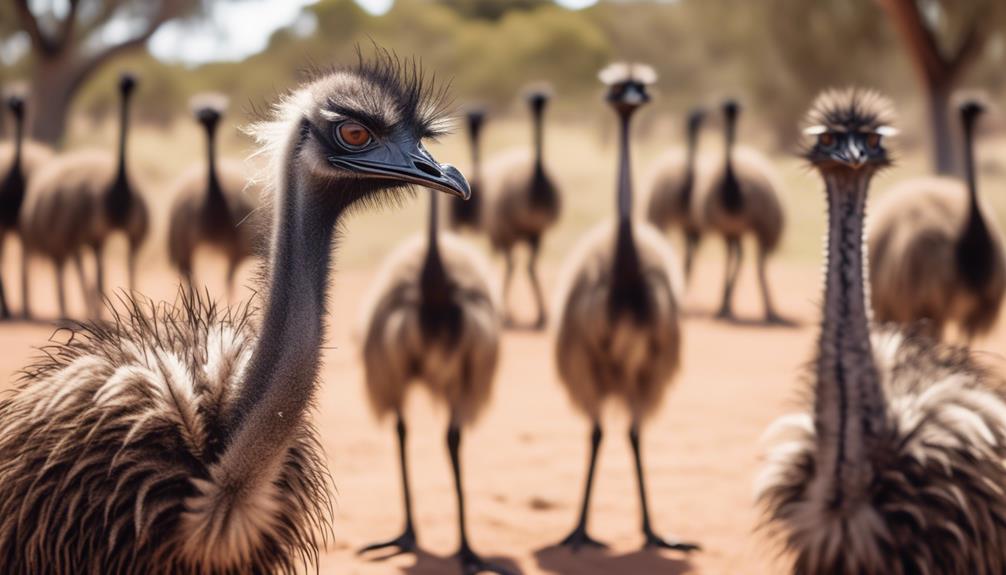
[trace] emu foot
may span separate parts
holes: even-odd
[[[368,554],[374,551],[385,549],[392,549],[392,553],[378,557],[377,560],[382,560],[408,553],[414,553],[418,551],[417,539],[413,528],[408,528],[399,536],[391,540],[368,545],[358,550],[357,555],[363,555]]]
[[[582,547],[586,547],[598,549],[607,549],[608,545],[606,543],[593,539],[586,531],[585,527],[579,526],[556,546],[569,548],[573,552],[577,552]]]
[[[477,575],[483,573],[491,573],[499,575],[516,575],[510,571],[486,561],[479,556],[469,546],[465,545],[458,552],[457,557],[462,567],[462,571],[463,575]]]
[[[667,549],[685,552],[700,551],[701,547],[695,543],[681,541],[676,538],[672,537],[668,539],[664,539],[657,535],[651,530],[646,530],[644,533],[646,539],[644,545],[644,549],[658,548],[659,549]]]

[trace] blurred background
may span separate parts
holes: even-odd
[[[548,294],[555,286],[558,265],[587,228],[613,213],[616,156],[614,116],[603,102],[597,71],[615,59],[648,62],[658,73],[654,103],[642,111],[634,133],[637,194],[644,196],[652,163],[667,147],[684,145],[686,114],[697,105],[711,110],[699,146],[713,155],[722,149],[720,102],[730,97],[743,103],[738,139],[768,155],[777,171],[787,224],[781,247],[768,269],[779,308],[801,325],[790,329],[729,325],[708,319],[719,297],[724,259],[722,241],[705,240],[684,306],[689,310],[681,376],[648,436],[654,511],[659,526],[702,543],[706,550],[689,558],[639,551],[637,508],[628,449],[620,439],[624,415],[617,415],[598,473],[593,534],[614,544],[612,552],[577,558],[542,549],[562,537],[574,521],[585,460],[587,425],[572,410],[552,373],[549,341],[544,334],[511,333],[505,338],[494,403],[469,439],[470,525],[476,546],[527,573],[778,573],[775,550],[762,546],[749,494],[758,458],[757,436],[773,418],[793,406],[799,371],[809,354],[818,310],[824,207],[819,177],[796,158],[802,115],[820,89],[853,85],[872,87],[893,98],[898,112],[897,165],[880,176],[871,193],[877,198],[900,179],[927,174],[960,174],[959,130],[953,102],[959,93],[982,93],[992,105],[977,143],[979,178],[985,203],[999,223],[1006,220],[1006,1],[989,0],[0,0],[0,89],[28,91],[29,135],[62,151],[89,148],[114,149],[117,139],[118,75],[129,70],[138,77],[129,150],[132,173],[143,183],[153,222],[140,259],[139,291],[157,299],[174,297],[178,277],[167,263],[167,219],[175,177],[204,159],[203,132],[192,118],[188,100],[202,91],[221,92],[231,100],[220,131],[220,155],[244,161],[255,149],[240,129],[313,68],[353,63],[376,44],[417,59],[451,88],[458,108],[478,103],[490,113],[482,139],[485,156],[532,142],[524,89],[546,81],[556,93],[546,115],[545,156],[565,201],[560,222],[544,243],[542,277]],[[365,563],[354,556],[354,548],[384,535],[400,521],[393,437],[388,422],[375,422],[366,408],[361,372],[351,333],[361,299],[379,262],[404,238],[423,228],[426,203],[423,196],[401,209],[352,218],[340,252],[319,422],[339,490],[335,544],[322,562],[323,573],[452,573],[456,567],[449,555],[456,542],[452,490],[441,434],[446,415],[421,396],[414,408],[414,480],[420,536],[429,553],[384,563]],[[52,331],[47,325],[0,328],[0,375],[8,382]],[[439,159],[467,168],[469,153],[462,124],[455,133],[430,147]],[[752,265],[745,263],[738,290],[738,314],[755,317],[761,308]],[[222,261],[210,252],[196,263],[198,283],[223,296]],[[46,318],[54,313],[49,265],[35,262],[36,308]],[[110,287],[125,286],[124,239],[111,242]],[[1002,327],[977,345],[998,358],[1006,342]],[[7,241],[3,270],[15,279],[20,253]],[[530,310],[528,288],[520,284],[514,301]],[[8,114],[0,114],[0,139],[12,133]],[[75,316],[84,314],[75,286],[69,299]],[[251,289],[254,264],[247,263],[239,277]]]

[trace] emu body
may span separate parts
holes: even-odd
[[[869,254],[872,304],[877,320],[907,326],[917,323],[933,337],[942,338],[946,325],[955,325],[967,340],[989,332],[997,321],[1006,289],[1006,260],[1000,228],[982,205],[978,195],[973,153],[973,134],[980,109],[966,103],[962,110],[968,177],[964,183],[948,178],[920,178],[901,183],[879,201],[869,231]]]
[[[515,326],[509,310],[509,295],[514,266],[514,249],[520,244],[526,244],[530,251],[527,269],[537,305],[537,320],[531,325],[536,329],[543,329],[548,318],[537,270],[537,262],[544,234],[557,222],[561,208],[561,197],[557,186],[545,165],[543,148],[544,128],[544,112],[549,96],[544,92],[532,92],[528,97],[533,119],[534,145],[531,151],[510,151],[492,159],[485,167],[483,184],[485,192],[483,224],[494,249],[505,256],[505,274],[503,288],[503,303],[505,324]]]
[[[565,264],[557,302],[559,311],[554,351],[560,378],[573,404],[591,420],[590,454],[583,502],[576,527],[560,544],[575,550],[582,546],[605,546],[587,534],[589,505],[598,450],[603,437],[600,415],[602,402],[611,397],[624,401],[633,416],[629,436],[634,454],[642,515],[642,529],[646,546],[688,551],[699,549],[695,544],[659,537],[652,527],[645,484],[640,442],[642,422],[659,404],[679,366],[681,335],[678,298],[682,283],[669,245],[653,226],[633,220],[630,148],[630,122],[635,111],[650,99],[645,87],[656,79],[651,67],[637,64],[615,64],[601,72],[601,78],[608,86],[608,102],[617,112],[620,123],[620,153],[616,225],[602,225],[586,236]]]
[[[769,434],[775,441],[757,487],[767,529],[785,545],[793,574],[879,575],[1001,573],[1006,569],[1006,496],[1001,487],[1006,479],[1006,406],[1003,383],[964,351],[894,331],[872,328],[869,315],[863,225],[871,176],[890,162],[882,139],[891,133],[889,104],[874,93],[851,90],[820,95],[809,116],[807,133],[817,138],[805,154],[825,180],[829,216],[823,314],[815,356],[808,369],[811,401],[805,412],[779,419]]]
[[[16,575],[41,575],[297,573],[315,568],[331,524],[329,477],[310,417],[318,376],[335,228],[347,210],[385,200],[393,202],[412,183],[462,197],[469,193],[464,177],[452,166],[437,163],[422,147],[419,139],[440,133],[441,109],[419,71],[380,51],[374,61],[325,73],[287,95],[253,131],[269,164],[264,177],[275,208],[262,314],[243,309],[224,311],[183,294],[179,304],[156,306],[135,300],[130,307],[118,310],[112,322],[81,326],[67,342],[50,349],[0,407],[0,572]],[[339,133],[353,134],[354,149]]]

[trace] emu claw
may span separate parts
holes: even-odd
[[[701,547],[695,543],[681,541],[675,538],[671,538],[670,540],[666,540],[651,532],[646,534],[646,540],[644,544],[644,549],[659,548],[685,552],[700,551]]]
[[[477,575],[481,573],[493,573],[497,575],[516,575],[511,572],[501,567],[485,561],[478,555],[468,547],[464,547],[459,551],[457,556],[462,566],[462,571],[464,575]]]
[[[417,539],[413,530],[406,530],[403,534],[394,539],[388,541],[371,544],[362,548],[357,551],[357,555],[364,555],[374,551],[383,549],[394,548],[394,553],[380,557],[379,560],[388,559],[403,554],[414,553],[418,550]]]
[[[556,546],[569,548],[573,552],[577,552],[582,547],[586,547],[598,549],[607,549],[609,546],[605,543],[594,539],[582,528],[577,528]]]

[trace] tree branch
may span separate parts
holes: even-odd
[[[82,26],[79,37],[81,41],[85,41],[92,34],[110,21],[122,4],[122,0],[106,0],[101,3],[101,11]]]
[[[951,68],[950,73],[955,77],[970,65],[973,60],[978,57],[985,44],[987,28],[981,25],[983,18],[980,16],[976,16],[957,51],[948,64]]]
[[[949,63],[941,53],[936,39],[932,31],[926,26],[915,0],[877,0],[888,13],[892,22],[907,43],[912,58],[925,78],[930,81],[943,81],[948,75],[948,69]]]
[[[72,38],[77,17],[80,0],[69,0],[69,8],[68,13],[61,26],[59,35],[55,45],[55,51],[59,52],[63,50],[69,45]]]
[[[52,55],[56,50],[54,44],[45,34],[40,27],[37,19],[28,6],[28,0],[14,0],[13,4],[24,27],[36,49],[44,55]]]

